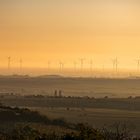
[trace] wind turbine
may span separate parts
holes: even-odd
[[[23,63],[22,58],[20,58],[20,72],[22,72],[22,67]]]
[[[62,61],[62,71],[64,68],[64,63]]]
[[[93,60],[91,58],[90,63],[90,70],[92,73],[93,67]]]
[[[48,70],[50,70],[51,66],[51,62],[49,60],[48,62]]]
[[[60,71],[62,71],[64,67],[64,63],[60,61],[59,62],[59,67]]]
[[[112,66],[114,72],[115,66],[115,59],[110,59],[112,60],[112,64],[113,68]]]
[[[8,70],[12,69],[11,68],[11,57],[9,55],[8,60]]]
[[[60,60],[59,62],[59,70],[61,71],[62,66],[62,62]]]
[[[112,59],[113,67],[113,71],[116,71],[117,73],[118,69],[118,61],[117,57],[114,59]]]
[[[75,60],[73,64],[74,64],[74,69],[76,72],[77,66],[77,62]]]
[[[135,60],[137,61],[137,70],[139,73],[140,67],[140,59]]]
[[[118,72],[118,58],[116,56],[115,63],[116,63],[115,66],[116,72]]]
[[[80,60],[81,67],[81,71],[83,71],[84,66],[84,62],[85,60],[86,59],[82,58]]]

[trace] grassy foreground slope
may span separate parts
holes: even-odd
[[[105,128],[100,129],[100,130],[92,128],[92,127],[86,124],[72,124],[68,123],[61,119],[49,119],[48,117],[41,115],[37,112],[35,111],[31,111],[28,109],[14,108],[1,105],[0,108],[0,139],[3,140],[124,140],[131,139],[133,135],[130,133],[126,126],[127,125],[120,124],[116,124],[112,130]]]

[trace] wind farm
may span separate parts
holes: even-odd
[[[19,75],[28,75],[32,76],[47,75],[60,75],[66,77],[80,77],[105,78],[128,78],[133,77],[138,78],[140,74],[140,61],[138,58],[134,63],[133,68],[127,68],[123,67],[123,65],[119,59],[119,62],[117,57],[113,59],[106,61],[106,64],[104,61],[100,63],[101,64],[95,62],[91,59],[82,58],[80,59],[76,59],[73,61],[68,60],[67,62],[65,59],[65,62],[61,61],[57,62],[58,61],[47,60],[49,61],[45,63],[45,60],[43,66],[38,68],[37,67],[36,65],[34,68],[31,68],[26,65],[26,61],[24,61],[24,66],[23,63],[23,59],[21,58],[19,58],[19,68],[17,65],[17,60],[12,57],[8,57],[8,61],[7,68],[5,67],[0,68],[0,74],[3,75],[7,75],[5,74],[12,75],[14,74]],[[121,63],[122,64],[122,68],[121,65]]]
[[[140,17],[140,0],[0,0],[0,140],[140,140]]]

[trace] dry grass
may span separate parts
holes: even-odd
[[[140,135],[140,112],[138,111],[126,111],[122,110],[104,109],[89,109],[73,108],[69,110],[68,110],[65,108],[30,108],[30,109],[39,111],[42,114],[44,114],[52,118],[64,118],[68,121],[74,123],[81,123],[79,122],[87,123],[91,125],[92,125],[97,128],[101,128],[105,125],[109,126],[110,125],[114,124],[116,122],[126,123],[130,129],[131,130],[135,132],[136,134]]]

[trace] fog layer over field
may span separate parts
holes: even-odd
[[[139,96],[140,94],[140,79],[113,79],[93,78],[60,78],[62,77],[56,78],[38,78],[40,77],[33,78],[29,77],[23,78],[7,78],[3,77],[5,78],[0,78],[0,90],[1,94],[4,93],[14,93],[27,95],[28,94],[35,94],[50,95],[54,95],[55,90],[60,90],[62,91],[62,95],[67,96],[81,96],[100,97],[108,96],[111,97],[122,97],[135,96]]]

